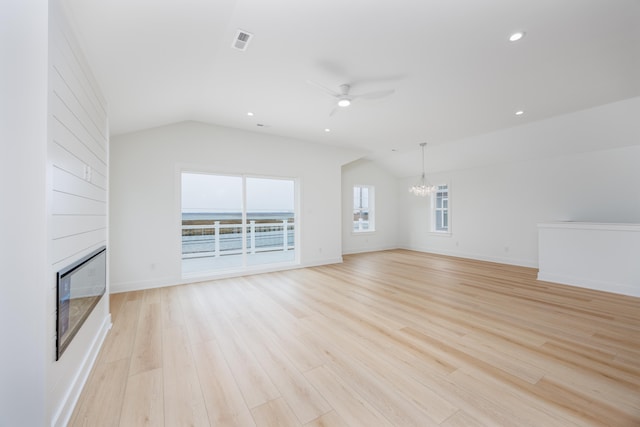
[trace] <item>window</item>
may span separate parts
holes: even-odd
[[[295,261],[295,181],[291,179],[265,178],[218,175],[186,172],[181,175],[182,182],[181,223],[182,264],[183,274],[203,273],[227,269],[239,270],[254,265]]]
[[[433,193],[432,204],[432,231],[435,232],[448,233],[450,229],[449,220],[449,192],[448,185],[438,185],[435,192]]]
[[[365,185],[355,185],[353,189],[353,232],[368,232],[375,231],[374,198],[374,187]]]

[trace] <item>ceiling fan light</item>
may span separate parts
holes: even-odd
[[[343,107],[348,107],[351,103],[352,102],[348,99],[344,98],[345,99],[340,99],[338,102],[338,106]]]

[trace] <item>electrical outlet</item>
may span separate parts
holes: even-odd
[[[90,166],[86,165],[84,165],[83,170],[83,179],[88,182],[91,182],[92,176],[92,170]]]

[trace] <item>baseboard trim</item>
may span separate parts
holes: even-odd
[[[343,255],[347,255],[364,253],[377,252],[392,250],[397,249],[403,249],[397,246],[384,246],[382,247],[378,247],[356,248],[350,248],[346,249],[343,251]]]
[[[110,283],[109,288],[110,294],[123,293],[123,292],[138,291],[142,290],[159,288],[183,284],[180,279],[174,278],[159,278],[161,279],[144,280],[128,282],[114,283]]]
[[[111,314],[109,313],[103,320],[102,324],[82,362],[81,366],[76,375],[63,400],[62,404],[52,420],[51,426],[56,427],[63,427],[68,424],[72,415],[83,388],[93,367],[108,332],[111,327]]]
[[[306,262],[299,267],[313,267],[317,266],[334,264],[338,264],[343,262],[343,258],[341,257],[336,257],[338,258],[325,259],[321,259],[311,260]]]
[[[577,287],[618,294],[635,297],[640,297],[640,287],[629,284],[613,283],[611,282],[597,281],[586,278],[573,277],[565,275],[551,274],[543,272],[539,272],[537,278],[538,280],[542,281],[562,284]]]
[[[461,258],[490,262],[523,267],[538,268],[537,263],[529,260],[524,260],[493,256],[490,256],[453,251],[434,250],[429,248],[422,248],[407,246],[401,246],[400,249],[410,250],[414,251]]]
[[[111,283],[109,288],[111,294],[151,289],[216,280],[260,274],[281,271],[339,263],[343,262],[342,256],[337,258],[310,260],[302,264],[282,264],[274,266],[241,271],[228,271],[217,274],[201,275],[196,275],[178,278],[166,278],[151,280],[120,283]]]

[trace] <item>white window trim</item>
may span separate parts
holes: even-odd
[[[238,173],[200,165],[183,163],[177,163],[174,168],[174,203],[176,207],[175,224],[175,255],[178,259],[182,258],[181,230],[182,224],[182,173],[231,176],[244,178],[262,178],[271,179],[294,180],[294,228],[296,247],[301,247],[301,209],[301,193],[302,181],[299,177]],[[268,264],[246,265],[244,258],[242,267],[219,270],[212,270],[185,274],[181,269],[181,278],[184,283],[190,283],[195,277],[199,280],[210,280],[266,272],[279,271],[301,265],[301,250],[295,250],[295,260]]]
[[[375,209],[376,211],[375,202],[375,186],[368,184],[354,184],[352,187],[352,195],[354,187],[365,187],[369,189],[369,224],[370,228],[366,230],[353,230],[353,218],[351,213],[351,235],[357,235],[372,234],[376,232],[376,222],[375,220],[376,216]],[[352,207],[352,213],[354,208],[353,203],[353,198],[351,198]]]
[[[436,189],[437,187],[446,185],[447,187],[448,199],[447,203],[448,231],[437,231],[435,228],[435,206],[436,194],[437,190],[430,195],[430,216],[429,233],[435,236],[450,237],[452,234],[452,211],[451,188],[451,184],[447,182],[441,182],[435,185]]]

